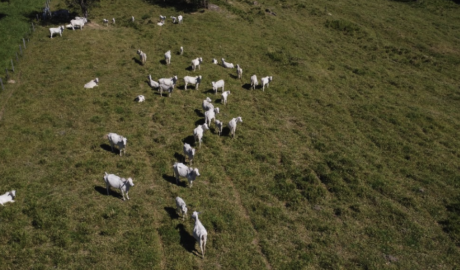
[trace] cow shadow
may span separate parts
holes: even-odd
[[[187,143],[191,145],[193,145],[195,142],[194,136],[193,135],[189,135],[191,136],[188,136],[182,140],[183,143]]]
[[[218,104],[223,105],[222,103],[222,99],[216,99],[214,102],[214,104]]]
[[[159,64],[167,65],[167,63],[165,59],[163,59],[159,61],[161,63]]]
[[[164,180],[168,181],[169,183],[174,184],[176,185],[176,178],[174,176],[166,175],[168,174],[163,174],[163,176],[162,176]],[[186,182],[182,181],[181,182],[179,178],[178,186],[186,187]]]
[[[171,207],[164,207],[164,209],[169,215],[171,219],[175,219],[180,218],[180,217],[175,208]]]
[[[135,61],[134,62],[142,66],[142,62],[138,59],[135,57],[134,57],[131,59]]]
[[[207,94],[212,93],[214,94],[216,92],[212,89],[208,89],[210,90],[206,90],[201,93]]]
[[[229,73],[229,76],[234,79],[238,79],[238,76],[231,73]]]
[[[203,118],[204,119],[200,119],[196,121],[195,122],[195,126],[202,125],[205,123],[205,119]]]
[[[247,83],[243,85],[242,84],[242,88],[243,88],[247,90],[251,90],[251,84]]]
[[[122,195],[120,193],[109,189],[109,194],[107,194],[107,188],[105,187],[99,186],[95,186],[94,189],[102,195],[106,196],[110,196],[118,198],[122,198]]]
[[[177,152],[175,152],[174,156],[177,161],[180,162],[185,162],[185,156],[181,154],[180,154]]]
[[[118,155],[120,154],[119,149],[116,148],[115,147],[113,152],[112,149],[110,145],[106,144],[101,144],[100,146],[103,150],[114,153],[114,154],[118,154]]]
[[[196,239],[186,230],[184,225],[182,224],[178,224],[175,229],[179,229],[180,239],[180,243],[188,252],[192,253],[196,256],[199,256],[198,252],[195,248]]]
[[[193,70],[192,66],[188,66],[190,67],[185,68],[185,70],[189,71],[193,71]]]
[[[203,114],[200,110],[196,109],[194,111],[197,115],[199,117],[204,117],[204,112]]]
[[[230,136],[231,138],[230,133],[230,129],[227,127],[223,127],[222,131],[221,136]]]

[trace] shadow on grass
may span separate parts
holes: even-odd
[[[111,196],[117,198],[122,198],[122,195],[119,193],[115,191],[111,190],[109,190],[109,194],[107,194],[107,190],[106,187],[99,186],[95,186],[95,188],[94,189],[101,194],[105,196]]]
[[[0,20],[7,16],[6,14],[2,13],[0,13]]]
[[[193,70],[192,66],[188,66],[190,67],[185,68],[185,70],[189,71],[193,71]]]
[[[251,90],[251,84],[247,83],[241,86],[243,87],[243,88],[247,90]]]
[[[163,179],[171,183],[172,184],[176,184],[176,178],[174,176],[166,175],[168,174],[163,174]],[[179,180],[179,181],[177,185],[182,187],[186,187],[186,182],[182,181]]]
[[[203,114],[200,110],[196,109],[194,111],[198,117],[204,117],[204,112]]]
[[[180,217],[176,211],[176,209],[172,207],[164,207],[165,210],[169,215],[171,219],[175,219],[180,218]]]
[[[42,13],[40,12],[34,11],[21,14],[30,22],[34,21],[34,25],[37,19],[37,15],[40,20],[38,24],[43,25],[41,26],[54,25],[60,25],[64,24],[65,25],[70,24],[70,20],[74,19],[79,14],[75,12],[68,12],[68,13],[63,10],[56,10],[52,12],[56,14],[52,18],[42,19]],[[87,22],[90,23],[90,21]]]
[[[206,90],[201,93],[207,94],[210,93],[214,94],[216,92],[212,89],[208,89],[210,90]]]
[[[190,2],[190,4],[185,1],[174,1],[154,0],[146,0],[146,2],[147,2],[154,5],[159,6],[163,8],[167,8],[171,7],[175,8],[176,12],[190,13],[198,11],[198,7]]]
[[[201,125],[205,123],[205,119],[203,118],[204,119],[200,119],[196,121],[195,122],[195,126]]]
[[[165,59],[163,59],[159,61],[160,63],[161,64],[166,65],[167,64]]]
[[[222,99],[217,99],[213,102],[216,102],[213,104],[219,104],[224,105],[222,103]]]
[[[195,250],[195,243],[196,241],[194,237],[186,230],[184,225],[183,224],[179,224],[175,227],[178,229],[179,229],[180,239],[180,243],[188,252],[192,253],[196,256],[199,256],[198,251],[194,252]]]
[[[229,73],[229,76],[234,79],[238,79],[238,76],[231,73]]]
[[[222,136],[229,136],[231,139],[230,133],[230,129],[227,127],[223,127],[223,129],[221,135]]]
[[[101,144],[100,147],[104,150],[110,152],[112,152],[112,149],[110,145],[106,144]],[[118,149],[114,148],[114,149],[113,153],[116,154],[120,155],[118,154],[120,154]]]
[[[181,154],[180,154],[177,152],[175,152],[174,156],[177,161],[180,162],[184,162],[185,164],[185,156]]]
[[[188,136],[182,140],[183,143],[187,143],[191,145],[193,145],[195,141],[194,138],[194,137],[195,136],[191,135],[189,136]]]
[[[132,60],[133,60],[138,64],[142,66],[142,62],[138,59],[135,57],[133,57]]]

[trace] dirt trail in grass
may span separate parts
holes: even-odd
[[[255,238],[252,242],[256,247],[258,252],[261,256],[262,257],[267,269],[272,269],[272,267],[269,262],[265,255],[263,253],[261,248],[259,244],[259,236],[257,230],[255,229],[251,219],[248,213],[246,208],[243,206],[240,195],[234,184],[232,178],[228,177],[229,182],[234,191],[235,201],[237,202],[235,206],[239,207],[241,212],[246,220],[248,220],[251,225],[251,227],[253,230],[256,237]]]
[[[7,105],[10,98],[14,92],[15,88],[13,88],[6,99],[0,111],[0,120],[2,120],[3,116],[4,110],[6,106]],[[20,80],[21,72],[19,72],[18,75],[17,81],[17,85],[21,84],[20,83]]]

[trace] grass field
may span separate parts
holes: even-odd
[[[37,27],[26,52],[12,77],[16,82],[0,93],[0,194],[16,188],[17,202],[0,207],[0,258],[5,269],[245,269],[455,269],[460,268],[460,140],[458,136],[460,125],[460,6],[454,1],[428,0],[421,1],[345,0],[319,2],[307,0],[261,1],[256,6],[250,1],[213,1],[223,9],[219,12],[183,9],[164,2],[103,0],[90,11],[90,23],[81,30],[65,30],[63,37],[49,38],[48,25]],[[208,95],[221,110],[216,118],[226,123],[235,116],[243,117],[232,140],[227,128],[219,138],[213,124],[205,136],[194,162],[201,175],[190,190],[184,178],[177,186],[172,173],[173,162],[181,161],[183,142],[193,143],[193,129],[204,121],[201,103]],[[191,75],[190,60],[201,56],[205,60],[197,74],[204,76],[199,90],[183,90],[182,78],[170,98],[161,97],[146,84],[149,73],[154,78]],[[115,189],[107,196],[103,179],[104,171],[135,179],[129,201],[123,202]],[[193,223],[190,215],[194,210],[202,212],[200,219],[208,231],[207,253],[203,260],[192,235]],[[112,152],[103,137],[109,131],[128,137],[127,155],[122,157]],[[232,91],[227,106],[219,105],[220,95],[214,95],[210,81],[225,79],[225,89]],[[268,89],[249,90],[247,85],[252,74],[262,77],[273,75],[273,81]],[[244,68],[243,80],[236,79],[236,70],[210,64],[212,58],[223,58]],[[189,205],[189,219],[183,221],[175,212],[175,196],[181,196]],[[159,15],[176,16],[184,13],[184,24],[157,26]],[[96,77],[100,78],[100,87],[83,90],[83,85]],[[146,66],[138,65],[137,48],[147,53]],[[172,49],[171,66],[163,63],[163,54]],[[117,18],[117,25],[103,26],[102,19]],[[146,96],[146,103],[135,103],[132,99],[141,94]],[[55,0],[53,10],[65,5]],[[184,46],[184,55],[178,55],[179,46]],[[274,12],[276,16],[265,13],[266,8]]]

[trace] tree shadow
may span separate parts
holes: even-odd
[[[202,113],[199,109],[195,109],[194,111],[197,115],[199,117],[204,117],[204,113]]]
[[[165,8],[173,7],[176,11],[177,12],[189,13],[196,12],[200,7],[193,5],[193,1],[189,1],[183,0],[175,1],[155,0],[146,0],[148,3]]]
[[[242,84],[242,88],[243,88],[247,90],[251,90],[251,84],[247,83],[243,85]]]
[[[79,14],[75,12],[66,11],[65,9],[61,9],[61,10],[52,11],[53,16],[50,19],[49,17],[45,18],[42,17],[43,13],[35,11],[20,14],[26,18],[26,21],[30,22],[34,21],[34,23],[36,22],[38,17],[39,22],[37,23],[43,26],[52,25],[70,24],[70,20],[74,19]],[[89,20],[88,23],[90,22]]]
[[[0,20],[7,16],[6,14],[2,13],[0,13]]]
[[[187,143],[191,145],[193,145],[195,142],[194,136],[193,135],[189,135],[191,136],[188,136],[182,140],[183,143]]]
[[[185,164],[185,156],[181,154],[180,154],[177,152],[175,152],[174,156],[178,162],[184,162]]]
[[[196,256],[199,256],[198,252],[195,248],[195,244],[196,240],[195,239],[191,234],[187,232],[184,225],[182,224],[178,224],[175,229],[179,229],[180,239],[180,243],[188,252],[192,253]]]
[[[138,59],[135,57],[133,57],[132,60],[133,60],[138,64],[142,66],[142,62]]]
[[[95,186],[94,189],[102,195],[115,197],[118,198],[122,198],[122,195],[120,193],[109,189],[109,194],[107,194],[107,190],[106,187],[99,186]]]

